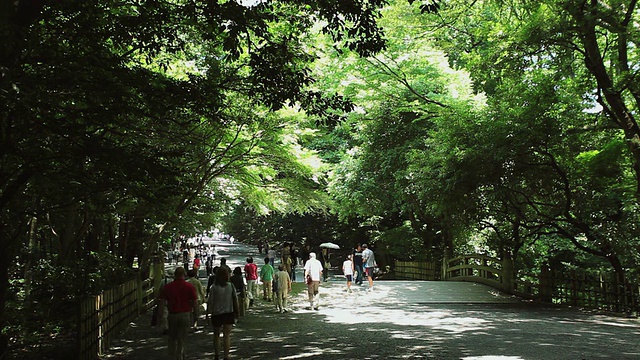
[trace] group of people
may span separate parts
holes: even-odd
[[[160,292],[161,306],[166,306],[168,313],[167,319],[169,343],[169,353],[172,359],[185,359],[185,342],[191,329],[197,329],[199,319],[204,311],[206,320],[213,324],[215,359],[217,360],[222,350],[224,360],[229,357],[231,331],[238,318],[254,305],[255,301],[259,296],[259,284],[262,284],[262,301],[273,302],[278,312],[283,313],[290,311],[287,303],[293,280],[286,263],[291,264],[284,255],[276,269],[272,256],[267,255],[259,270],[252,257],[247,257],[244,267],[237,266],[233,270],[228,266],[224,257],[220,258],[220,265],[207,270],[208,279],[206,289],[198,278],[198,268],[195,263],[192,269],[186,271],[184,267],[175,268],[174,281],[165,284]],[[369,283],[369,291],[373,288],[373,271],[376,265],[374,254],[365,243],[355,249],[343,263],[342,269],[347,281],[347,291],[351,291],[351,284],[355,277],[356,284],[361,285],[365,275]],[[318,309],[319,289],[325,268],[314,252],[307,252],[308,259],[304,263],[304,279],[306,283],[309,303],[309,309]]]
[[[201,299],[203,295],[202,285],[191,269],[189,275],[189,282],[186,278],[187,273],[184,267],[177,267],[174,273],[174,280],[163,287],[160,296],[160,313],[164,313],[164,306],[168,308],[168,330],[169,344],[168,349],[171,359],[184,360],[185,356],[186,341],[189,331],[197,321]],[[239,308],[237,292],[235,286],[230,281],[230,276],[226,267],[219,267],[216,276],[215,281],[209,288],[207,303],[207,317],[211,316],[214,333],[215,360],[219,359],[220,347],[220,332],[223,336],[224,358],[228,358],[230,346],[230,334],[232,327],[239,315]]]
[[[183,267],[177,267],[174,272],[174,280],[164,285],[160,292],[158,313],[163,314],[167,310],[165,334],[169,337],[169,354],[171,359],[183,360],[185,356],[185,343],[191,329],[197,329],[199,319],[205,311],[205,320],[210,321],[213,327],[215,359],[217,360],[222,350],[224,360],[229,357],[231,329],[239,317],[244,314],[245,310],[254,305],[254,301],[258,296],[258,277],[263,286],[263,300],[273,302],[280,313],[288,312],[288,296],[291,289],[291,278],[282,263],[275,270],[269,257],[265,257],[264,264],[259,270],[252,257],[247,257],[244,269],[238,266],[231,270],[223,256],[220,260],[220,265],[213,267],[207,281],[206,292],[202,283],[198,278],[198,268],[196,263],[188,271]],[[222,333],[222,345],[219,339]]]
[[[347,282],[347,291],[351,293],[351,284],[354,280],[355,275],[355,283],[358,285],[362,285],[364,276],[366,276],[369,284],[369,291],[373,290],[373,286],[374,272],[377,266],[374,253],[368,246],[367,244],[357,245],[352,254],[348,255],[342,266],[342,270]]]

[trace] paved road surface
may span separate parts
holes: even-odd
[[[640,324],[638,320],[586,313],[579,310],[536,305],[503,295],[485,286],[471,283],[435,282],[378,281],[371,293],[358,286],[353,293],[345,293],[343,281],[336,276],[332,280],[321,285],[321,308],[317,311],[308,310],[304,293],[293,299],[292,311],[285,314],[277,314],[272,303],[258,301],[247,316],[241,318],[232,335],[232,359],[450,359],[477,360],[622,359],[640,359]],[[158,329],[150,327],[150,314],[145,314],[138,319],[102,359],[165,359],[166,339]],[[189,338],[188,359],[213,359],[212,331],[210,327],[204,327]],[[245,258],[235,250],[251,251],[243,246],[229,247],[230,263]]]

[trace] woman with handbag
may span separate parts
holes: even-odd
[[[214,340],[215,360],[219,360],[220,344],[220,330],[222,329],[224,349],[224,359],[228,359],[230,347],[230,335],[232,328],[239,316],[239,305],[236,290],[233,284],[229,281],[230,277],[228,270],[224,267],[220,267],[215,274],[215,282],[210,289],[207,306],[207,313],[212,315],[211,318],[214,334]]]

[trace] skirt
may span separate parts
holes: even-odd
[[[232,311],[231,313],[226,313],[222,314],[212,315],[211,320],[212,326],[217,327],[219,327],[225,325],[231,325],[235,324],[236,319],[235,315]]]

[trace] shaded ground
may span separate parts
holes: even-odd
[[[293,299],[292,312],[284,314],[276,313],[273,304],[260,301],[247,316],[241,318],[232,335],[232,358],[237,359],[420,359],[500,359],[507,360],[538,359],[640,359],[640,325],[637,319],[629,319],[590,314],[565,308],[542,307],[503,296],[482,285],[464,283],[383,281],[377,282],[373,293],[358,287],[353,293],[346,293],[342,281],[332,281],[322,284],[321,291],[323,298],[319,312],[307,310],[304,293]],[[166,339],[157,328],[150,328],[150,315],[146,314],[139,318],[122,339],[113,344],[112,350],[102,359],[163,359],[166,352]],[[206,327],[190,336],[188,359],[213,359],[212,328]],[[456,301],[443,301],[447,292],[456,295]],[[465,302],[458,296],[467,293],[469,301]]]
[[[373,292],[368,292],[362,287],[355,287],[353,293],[346,293],[343,278],[334,275],[329,282],[322,283],[320,311],[308,311],[305,292],[291,299],[291,313],[278,314],[273,304],[259,300],[246,316],[242,317],[232,333],[232,359],[459,359],[540,360],[559,359],[575,360],[606,359],[640,359],[640,324],[638,320],[591,314],[572,309],[541,306],[503,295],[486,286],[470,283],[438,282],[377,281]],[[160,330],[150,326],[151,314],[145,314],[139,318],[102,358],[108,360],[166,359],[167,340]],[[207,326],[190,335],[188,359],[213,359],[212,328]],[[218,248],[220,255],[227,257],[231,267],[243,265],[246,255],[253,255],[258,265],[263,263],[255,249],[239,244],[224,244]]]

